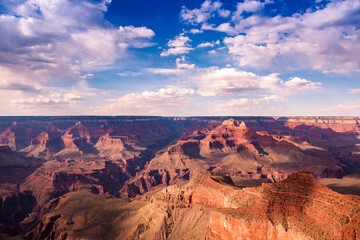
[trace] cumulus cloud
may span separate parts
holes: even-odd
[[[244,71],[236,68],[229,67],[221,68],[217,67],[199,68],[192,64],[186,62],[186,58],[183,56],[176,59],[176,68],[151,68],[144,70],[149,74],[153,74],[172,75],[179,82],[185,82],[195,89],[197,95],[208,97],[215,96],[223,96],[243,94],[268,94],[272,95],[274,94],[286,96],[311,92],[316,91],[322,88],[322,83],[298,77],[293,77],[288,80],[283,80],[278,73],[273,73],[266,75],[260,75],[253,72]]]
[[[193,34],[198,34],[203,33],[203,30],[199,29],[191,29],[189,32]]]
[[[205,30],[209,30],[214,31],[227,33],[229,35],[236,35],[238,33],[230,23],[223,23],[217,26],[214,25],[216,24],[212,24],[204,23],[203,25],[202,23],[201,29]]]
[[[258,91],[274,93],[281,92],[282,95],[288,95],[315,90],[321,88],[321,83],[317,82],[313,82],[309,80],[295,77],[287,81],[282,80],[277,73],[262,76],[251,72],[242,71],[235,68],[211,68],[210,70],[198,77],[200,84],[199,91],[202,96],[218,96],[236,94],[246,93]]]
[[[256,106],[259,111],[265,106],[271,103],[279,103],[286,102],[289,96],[318,90],[322,87],[321,83],[297,77],[293,77],[288,80],[281,79],[279,74],[275,73],[264,75],[259,75],[255,73],[228,67],[224,68],[215,67],[203,68],[198,68],[193,64],[188,63],[186,58],[184,56],[176,58],[176,68],[152,68],[143,70],[148,74],[171,75],[172,80],[178,83],[176,84],[153,91],[136,92],[123,95],[117,99],[113,99],[106,105],[94,109],[98,114],[119,113],[144,114],[153,114],[168,115],[174,114],[174,108],[177,115],[188,114],[200,114],[207,113],[214,114],[214,110],[219,111],[223,109],[225,113],[230,114],[240,107],[244,110],[252,106]],[[196,106],[201,108],[201,104],[206,104],[202,107],[208,109],[210,105],[215,107],[210,110],[199,110]],[[247,94],[250,97],[242,97]],[[220,100],[230,98],[230,100]]]
[[[125,50],[131,47],[140,48],[152,45],[150,40],[154,35],[153,31],[144,27],[122,26],[115,28],[104,19],[104,14],[110,1],[86,1],[80,0],[76,1],[64,0],[30,0],[21,2],[16,5],[9,5],[8,11],[0,15],[0,33],[1,37],[0,50],[1,75],[9,82],[15,82],[25,84],[30,81],[42,84],[46,83],[51,84],[60,80],[69,82],[77,80],[83,72],[100,70],[109,68],[118,59],[124,56]],[[18,76],[15,80],[11,75]]]
[[[176,67],[179,69],[194,69],[196,67],[195,64],[191,64],[186,62],[186,60],[185,56],[183,56],[181,57],[176,59]]]
[[[168,49],[163,51],[160,55],[163,57],[173,55],[178,55],[185,54],[195,49],[190,46],[189,42],[191,42],[191,39],[183,33],[181,33],[181,34],[175,37],[175,39],[171,40],[167,43]]]
[[[213,47],[220,44],[220,41],[218,40],[216,41],[208,42],[204,42],[197,45],[197,48],[200,48]]]
[[[86,101],[92,101],[102,95],[107,94],[107,92],[89,87],[86,81],[87,76],[82,76],[82,79],[75,85],[70,88],[48,87],[41,87],[33,91],[24,91],[22,86],[20,90],[14,89],[11,94],[11,97],[7,99],[0,99],[0,104],[8,106],[4,111],[2,109],[2,114],[13,115],[22,115],[53,114],[57,115],[61,114],[65,115],[74,114],[89,114],[89,107]],[[7,94],[9,90],[3,90],[0,87],[0,94]]]
[[[359,0],[337,1],[332,1],[323,4],[323,8],[310,9],[304,13],[297,13],[291,16],[284,16],[278,15],[271,17],[262,15],[262,10],[269,4],[274,2],[270,0],[261,1],[255,0],[246,0],[238,3],[229,21],[218,24],[209,23],[211,18],[219,17],[216,13],[221,6],[210,1],[205,1],[201,8],[190,10],[184,7],[181,13],[182,18],[191,24],[200,26],[202,30],[222,32],[228,35],[224,40],[225,45],[240,67],[250,67],[258,69],[313,69],[327,74],[332,73],[360,72],[360,60],[358,56],[360,52],[360,29],[358,25],[360,18],[360,4]]]
[[[236,10],[233,15],[232,19],[234,20],[241,19],[244,12],[245,13],[253,13],[257,12],[262,9],[263,9],[266,4],[272,3],[272,1],[270,0],[261,1],[257,0],[246,0],[243,2],[239,2],[237,5]]]
[[[229,10],[223,9],[221,8],[222,4],[220,1],[215,1],[207,0],[202,3],[200,8],[198,9],[193,9],[191,10],[183,6],[181,11],[180,14],[181,19],[187,23],[193,25],[205,22],[212,17],[216,16],[215,15],[220,17],[225,18],[229,17],[231,12]]]
[[[265,103],[276,102],[282,102],[286,100],[284,97],[276,95],[267,95],[269,96],[265,96],[257,98],[238,98],[225,101],[218,101],[215,106],[216,110],[222,111],[231,109],[235,109],[235,110],[240,108],[245,109],[249,107],[254,107],[254,105],[257,105]]]
[[[293,89],[297,91],[312,90],[313,90],[317,89],[321,87],[321,83],[317,82],[313,82],[306,79],[301,78],[297,77],[294,77],[290,79],[290,80],[283,83],[283,86],[288,89]]]
[[[262,69],[267,69],[276,67],[283,68],[312,69],[321,71],[325,73],[343,73],[360,71],[360,59],[358,56],[360,52],[360,31],[358,24],[360,17],[358,13],[360,9],[360,2],[356,0],[351,0],[347,1],[334,1],[327,4],[325,8],[311,12],[309,11],[303,14],[297,14],[287,17],[278,16],[272,17],[266,17],[255,14],[245,17],[240,14],[247,11],[253,12],[258,10],[265,4],[254,1],[247,1],[238,5],[237,12],[234,16],[231,25],[228,25],[226,32],[230,35],[238,34],[237,36],[224,38],[224,42],[228,48],[228,52],[235,58],[241,67],[246,66]],[[217,30],[217,27],[212,27],[211,30]]]
[[[170,86],[168,87],[162,88],[155,91],[144,91],[140,93],[132,93],[126,94],[117,99],[111,100],[109,104],[101,107],[94,108],[94,111],[100,114],[110,114],[129,113],[137,115],[152,114],[169,115],[169,113],[174,114],[174,113],[179,114],[184,113],[188,110],[186,110],[190,103],[187,97],[195,95],[195,90],[191,88],[187,88],[176,86]]]

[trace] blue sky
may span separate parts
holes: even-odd
[[[266,115],[274,116],[297,115],[360,115],[360,2],[356,0],[337,1],[309,0],[305,1],[265,0],[226,1],[196,0],[87,0],[0,0],[0,108],[0,115],[152,115],[175,116],[229,115]]]

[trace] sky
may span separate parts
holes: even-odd
[[[360,0],[354,0],[221,0],[26,0],[0,0],[0,115],[145,115],[168,116],[303,116],[360,116]]]

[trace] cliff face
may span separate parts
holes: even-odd
[[[108,134],[105,135],[100,137],[94,147],[97,149],[98,153],[99,156],[110,160],[117,161],[122,161],[126,163],[127,158],[128,159],[133,159],[139,157],[140,157],[141,153],[147,149],[144,147],[140,147],[135,144],[131,142],[127,142],[127,141],[126,137],[125,139],[119,136],[111,136]]]
[[[73,194],[60,198],[53,211],[43,216],[41,221],[30,235],[32,239],[43,239],[50,235],[57,239],[71,239],[82,236],[91,232],[96,236],[101,236],[108,239],[235,239],[355,239],[360,233],[360,197],[349,195],[342,195],[334,192],[318,184],[312,175],[307,172],[299,172],[289,176],[286,180],[279,183],[269,183],[260,187],[239,189],[232,186],[222,184],[209,177],[199,177],[187,184],[170,186],[156,193],[148,200],[135,200],[131,202],[118,202],[124,200],[102,200],[102,204],[98,205],[96,218],[89,218],[92,212],[75,212],[74,207],[79,211],[79,207],[75,204],[79,201],[80,197]],[[108,213],[112,213],[112,220],[108,221],[106,227],[100,223]],[[92,206],[98,197],[87,195],[88,202]],[[89,219],[90,223],[85,223],[83,219]],[[44,227],[51,225],[51,229]]]
[[[27,158],[20,155],[13,151],[7,146],[0,146],[0,232],[4,232],[12,234],[17,234],[21,232],[20,222],[30,214],[31,214],[37,203],[31,192],[19,190],[19,185],[23,183],[28,176],[44,163],[42,160],[34,158]]]
[[[1,145],[5,145],[14,150],[16,149],[16,146],[15,135],[13,131],[12,132],[10,128],[6,129],[0,133],[0,143]]]
[[[88,189],[97,194],[105,194],[116,195],[123,183],[128,177],[122,168],[118,165],[108,161],[103,160],[95,161],[73,160],[64,162],[54,161],[49,161],[37,169],[32,174],[27,177],[25,182],[19,187],[23,191],[27,191],[32,192],[40,206],[44,205],[47,201],[71,191],[79,191],[84,189]]]
[[[318,184],[310,172],[299,172],[291,175],[285,180],[279,183],[269,183],[257,188],[247,188],[240,190],[229,186],[225,186],[209,178],[194,181],[184,186],[171,186],[154,195],[150,201],[155,208],[163,209],[171,220],[165,221],[165,228],[170,228],[166,239],[180,239],[178,230],[183,228],[190,223],[181,221],[178,216],[184,218],[197,216],[201,226],[192,226],[192,233],[203,232],[206,225],[206,234],[201,238],[212,239],[316,239],[356,239],[359,233],[360,213],[360,198],[353,196],[345,196],[334,192]],[[201,211],[206,212],[206,218],[199,218]]]
[[[265,132],[257,132],[251,129],[243,122],[239,122],[233,119],[228,119],[214,129],[202,132],[197,131],[185,137],[169,147],[166,151],[156,157],[141,171],[133,178],[127,182],[121,192],[123,196],[131,197],[137,194],[142,194],[150,189],[154,186],[161,184],[170,185],[180,179],[186,180],[202,172],[208,171],[215,175],[254,178],[266,178],[272,181],[277,181],[282,180],[295,171],[301,169],[313,171],[318,177],[340,177],[344,175],[346,169],[339,160],[326,150],[310,143],[305,138],[278,137]]]
[[[233,210],[225,209],[221,210],[211,215],[208,234],[211,239],[234,239],[234,235],[241,238],[260,239],[356,239],[359,233],[358,225],[360,220],[359,211],[359,197],[341,195],[330,190],[316,183],[315,179],[308,172],[300,172],[289,176],[287,179],[280,183],[274,184],[266,184],[260,188],[256,189],[243,189],[253,195],[252,201],[239,201],[239,207]]]
[[[117,117],[0,117],[0,232],[16,233],[27,232],[30,239],[45,239],[49,237],[57,239],[79,239],[88,237],[114,239],[204,239],[232,239],[236,235],[242,238],[291,239],[326,239],[333,234],[337,239],[354,237],[353,223],[357,224],[358,214],[350,207],[342,216],[337,209],[349,204],[358,205],[358,200],[349,196],[343,197],[323,189],[301,172],[293,180],[291,173],[303,169],[313,171],[316,178],[335,177],[360,172],[360,143],[359,118],[317,118],[313,117],[295,118],[245,117],[230,119],[219,117],[197,118]],[[256,188],[246,188],[242,190],[228,185],[245,186],[253,185],[251,181],[276,183]],[[116,199],[120,195],[126,197],[137,197],[131,201]],[[331,222],[328,230],[321,219]],[[165,185],[170,187],[160,191]]]
[[[48,133],[50,139],[54,140],[60,138],[57,133],[61,135],[65,133],[70,134],[76,139],[82,139],[86,142],[95,144],[100,137],[108,133],[113,136],[124,136],[141,146],[145,146],[163,144],[175,139],[185,132],[203,129],[205,127],[213,127],[220,124],[227,119],[223,117],[191,118],[168,118],[146,117],[0,117],[0,126],[8,126],[0,129],[0,144],[12,145],[10,147],[19,150],[28,147],[31,143],[32,139],[36,138],[43,133]],[[257,132],[261,131],[265,131],[273,135],[300,136],[306,137],[312,142],[325,145],[334,144],[336,143],[330,139],[337,140],[342,137],[343,142],[338,142],[337,145],[342,145],[355,142],[360,133],[359,117],[292,117],[288,118],[284,117],[280,118],[264,117],[236,117],[239,122],[243,121],[249,128]]]

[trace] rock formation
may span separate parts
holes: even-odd
[[[84,189],[88,189],[97,194],[105,194],[116,195],[126,179],[129,178],[121,167],[114,163],[104,160],[93,161],[83,160],[70,160],[61,162],[56,160],[47,162],[35,170],[32,174],[27,177],[25,182],[20,187],[20,191],[27,191],[32,193],[40,206],[44,205],[47,201],[71,191],[79,191]]]
[[[208,171],[215,175],[241,176],[251,178],[266,178],[272,181],[280,181],[293,172],[301,169],[313,171],[318,177],[340,177],[344,175],[344,171],[339,160],[323,149],[311,145],[307,142],[303,143],[297,142],[296,145],[292,139],[275,137],[265,132],[257,132],[247,127],[244,122],[239,122],[233,119],[224,120],[222,124],[204,134],[196,132],[186,138],[180,140],[172,146],[168,147],[167,151],[154,158],[148,165],[133,178],[127,182],[121,192],[122,196],[132,197],[138,194],[142,194],[154,186],[161,184],[169,185],[174,183],[178,179],[183,179],[187,180],[191,177],[203,172]]]
[[[40,223],[28,235],[30,239],[44,239],[50,236],[54,239],[69,239],[86,237],[91,235],[95,238],[118,239],[234,239],[337,239],[356,239],[360,232],[360,197],[356,196],[339,194],[317,183],[314,177],[308,172],[298,172],[291,175],[285,180],[278,183],[268,183],[260,187],[239,189],[229,185],[222,184],[210,177],[198,177],[187,184],[170,186],[156,193],[148,200],[136,200],[129,202],[113,199],[103,199],[86,193],[70,194],[49,203],[47,207],[53,209],[42,216]],[[81,201],[83,194],[87,195],[87,201]],[[97,211],[91,209],[96,206]]]
[[[16,145],[15,136],[14,132],[10,131],[12,130],[8,128],[1,132],[0,137],[0,145],[5,145],[9,147],[14,150],[16,149]]]
[[[31,192],[19,190],[20,186],[30,174],[43,164],[43,160],[35,158],[26,158],[14,152],[7,146],[0,146],[0,232],[15,234],[19,233],[21,229],[19,223],[32,212],[37,203]]]
[[[29,239],[237,239],[353,239],[359,236],[359,197],[338,194],[318,184],[314,178],[340,192],[354,194],[360,168],[360,133],[358,117],[240,117],[228,119],[223,117],[191,117],[187,118],[145,117],[0,117],[0,238],[8,237],[2,233],[24,236]],[[304,171],[295,173],[300,170],[310,170],[313,174]]]
[[[136,144],[129,142],[131,143],[125,143],[123,139],[119,136],[111,136],[108,134],[105,135],[100,137],[98,141],[95,145],[94,147],[96,148],[98,152],[98,156],[102,157],[107,159],[116,161],[119,160],[126,162],[127,159],[132,159],[140,156],[141,152],[146,150],[146,148],[137,146]]]

